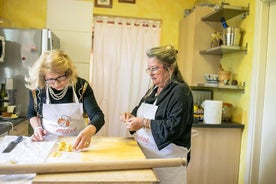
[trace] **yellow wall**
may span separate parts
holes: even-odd
[[[130,17],[153,19],[157,19],[162,21],[162,31],[161,40],[162,44],[172,44],[178,47],[178,27],[180,19],[184,16],[184,9],[191,8],[194,4],[194,0],[186,1],[188,0],[149,0],[143,1],[137,0],[136,4],[124,3],[118,3],[118,0],[113,0],[113,8],[102,8],[94,7],[94,14],[112,15]],[[3,25],[0,25],[2,27],[9,27],[32,28],[46,28],[46,12],[47,0],[0,0],[0,1],[3,7],[0,15],[10,20]]]
[[[162,27],[161,44],[172,44],[178,47],[178,38],[179,30],[178,32],[179,23],[184,14],[184,9],[191,8],[194,4],[195,0],[188,0],[190,1],[184,0],[136,0],[136,4],[124,3],[118,3],[118,0],[113,0],[113,9],[105,8],[94,8],[94,14],[117,15],[129,17],[145,18],[150,19],[158,19],[162,21]]]
[[[244,43],[248,43],[248,50],[247,54],[241,53],[223,56],[222,60],[222,64],[224,68],[232,70],[236,79],[240,82],[246,82],[245,94],[228,91],[221,91],[217,90],[214,95],[216,99],[220,99],[235,104],[234,121],[240,122],[245,125],[242,138],[241,155],[240,170],[239,183],[242,184],[244,179],[245,167],[245,162],[247,139],[248,108],[249,110],[251,76],[253,49],[254,26],[255,12],[255,0],[227,0],[232,5],[247,6],[250,2],[250,14],[241,22],[240,26],[245,30]],[[162,31],[161,40],[162,44],[172,44],[178,47],[179,23],[184,14],[184,9],[192,8],[195,2],[207,2],[204,0],[155,0],[136,0],[136,4],[118,3],[118,0],[113,0],[113,8],[94,8],[94,14],[109,15],[154,19],[158,19],[162,21]],[[40,28],[44,28],[46,25],[46,14],[47,0],[0,0],[0,17],[8,19],[8,21],[4,24],[0,25],[2,27]],[[208,3],[220,4],[222,0],[209,0]]]
[[[3,0],[0,0],[0,19],[2,16],[2,14],[3,10],[2,12],[3,4]]]
[[[2,27],[9,27],[28,28],[45,28],[46,24],[46,18],[47,0],[19,0],[21,1],[15,0],[1,0],[2,9],[0,14],[3,18],[7,19],[4,24],[0,25]]]

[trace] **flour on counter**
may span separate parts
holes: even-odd
[[[41,142],[33,142],[30,137],[23,137],[23,141],[18,144],[11,152],[7,153],[2,153],[3,150],[7,147],[9,143],[17,138],[17,136],[5,136],[4,138],[0,138],[0,164],[27,164],[42,163],[45,161],[57,140],[57,136],[50,135],[46,135],[48,136],[45,136],[45,140]],[[12,174],[10,175],[0,175],[0,183],[15,184],[21,183],[24,184],[31,184],[33,177],[37,174]]]

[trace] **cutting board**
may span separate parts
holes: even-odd
[[[130,137],[93,137],[90,146],[86,150],[69,152],[63,151],[60,156],[54,157],[53,153],[58,151],[58,146],[61,141],[65,142],[72,145],[76,137],[60,137],[54,146],[47,159],[46,162],[51,163],[66,162],[70,162],[74,161],[78,162],[97,161],[115,161],[122,160],[141,159],[145,159],[145,157],[138,145],[134,139]]]
[[[130,137],[108,137],[94,136],[88,149],[83,151],[69,152],[63,152],[59,157],[54,157],[54,152],[58,151],[58,145],[61,141],[65,141],[67,143],[73,144],[75,137],[60,137],[54,146],[47,159],[45,163],[62,163],[75,161],[78,162],[101,161],[109,161],[132,160],[146,159],[143,153],[134,139]],[[152,169],[142,169],[140,170],[107,171],[88,172],[72,173],[46,174],[39,174],[34,178],[33,183],[62,183],[70,182],[77,183],[104,183],[102,182],[111,183],[154,183],[159,181]]]

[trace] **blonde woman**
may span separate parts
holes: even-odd
[[[133,109],[131,113],[126,112],[121,115],[120,119],[125,122],[126,126],[136,139],[147,158],[187,158],[189,161],[189,152],[191,144],[191,131],[193,120],[193,100],[192,93],[189,87],[184,81],[178,68],[177,63],[177,52],[172,45],[165,45],[167,46],[156,47],[147,51],[148,60],[147,61],[148,65],[147,72],[150,75],[153,85],[148,91],[137,106]],[[156,172],[162,184],[186,184],[186,167],[182,166],[179,167],[155,168]]]
[[[104,124],[104,114],[98,105],[94,96],[93,91],[87,81],[77,76],[75,68],[70,57],[60,50],[51,50],[43,53],[38,60],[29,70],[29,76],[25,78],[26,83],[26,87],[30,89],[30,97],[28,111],[28,119],[34,131],[32,138],[33,141],[43,141],[46,134],[52,134],[60,136],[77,136],[72,149],[78,150],[86,148],[90,145],[91,137],[99,131]],[[87,126],[83,118],[84,112],[88,115],[89,121]]]

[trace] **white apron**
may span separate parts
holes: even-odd
[[[43,113],[42,124],[43,128],[52,134],[60,136],[74,136],[78,135],[78,133],[86,127],[85,122],[83,118],[83,104],[78,102],[79,101],[75,92],[74,87],[72,87],[73,90],[74,102],[72,103],[50,104],[49,91],[47,86],[46,88],[46,104],[43,104]]]
[[[167,146],[161,150],[159,151],[155,142],[152,134],[151,129],[147,129],[141,128],[134,135],[134,137],[138,143],[146,157],[149,158],[186,158],[187,160],[188,149],[183,147],[178,146],[172,143]],[[180,167],[175,167],[155,168],[154,170],[158,176],[160,180],[160,184],[186,184],[186,169],[185,165]],[[138,108],[137,113],[137,117],[141,117],[149,119],[155,119],[155,114],[157,110],[158,106],[156,106],[154,102],[153,106],[152,104],[142,103],[140,107]]]

